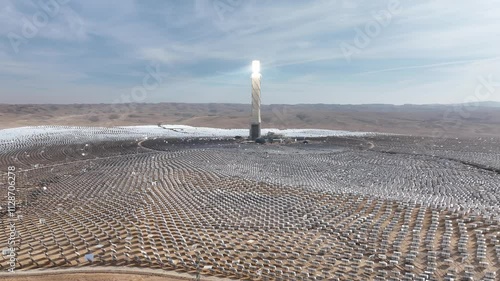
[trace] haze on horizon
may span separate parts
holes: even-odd
[[[327,0],[293,2],[282,0],[232,0],[144,1],[124,0],[102,1],[52,0],[30,1],[0,0],[0,103],[100,103],[127,102],[250,103],[250,62],[256,58],[262,61],[262,103],[268,104],[330,103],[337,104],[447,104],[477,101],[500,101],[500,85],[498,75],[500,68],[500,37],[496,36],[500,27],[500,3],[494,0],[474,1],[439,1],[377,0],[369,1]]]

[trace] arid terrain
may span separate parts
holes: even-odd
[[[497,103],[482,103],[478,105],[405,105],[401,106],[387,105],[326,105],[320,104],[312,105],[262,105],[262,127],[267,128],[307,128],[341,130],[379,132],[446,137],[465,136],[500,136],[500,108]],[[246,104],[215,104],[159,103],[157,104],[97,104],[51,105],[14,105],[0,104],[0,129],[24,126],[49,125],[93,126],[117,126],[171,124],[223,128],[248,128],[250,106]]]
[[[226,104],[139,104],[131,107],[124,105],[0,105],[1,128],[41,125],[45,127],[0,130],[0,240],[3,251],[10,236],[15,242],[15,275],[5,273],[11,266],[8,251],[0,254],[0,279],[12,281],[53,280],[128,280],[133,281],[192,280],[197,272],[202,274],[202,280],[481,280],[494,281],[500,273],[500,114],[497,107],[483,106],[467,112],[463,106],[315,105],[263,106],[263,125],[268,128],[307,128],[394,133],[398,134],[342,134],[326,137],[289,138],[261,145],[234,136],[239,130],[169,128],[163,125],[185,125],[221,128],[248,128],[248,105]],[[16,210],[9,209],[10,185],[15,185]],[[227,135],[223,137],[199,137],[210,132]],[[138,129],[114,126],[154,125]],[[304,134],[306,130],[288,130]]]
[[[179,278],[163,276],[159,276],[144,274],[124,273],[119,274],[111,273],[97,273],[93,272],[85,273],[74,273],[59,274],[61,273],[55,274],[47,272],[42,272],[41,274],[33,275],[18,276],[2,278],[2,280],[7,281],[76,281],[147,281],[185,281],[192,280],[192,278]]]
[[[500,275],[500,176],[500,151],[495,138],[432,139],[426,137],[374,135],[358,137],[309,138],[309,143],[297,142],[260,145],[235,139],[173,138],[152,137],[137,139],[82,141],[81,138],[62,139],[46,134],[41,137],[1,143],[0,171],[8,171],[8,166],[15,166],[18,208],[16,212],[16,270],[20,273],[44,269],[139,268],[194,275],[199,270],[207,278],[224,278],[248,280],[396,280],[412,280],[417,277],[432,280],[472,278],[483,280]],[[0,241],[7,241],[11,233],[6,203],[3,199]],[[2,198],[6,198],[7,180],[2,173]],[[8,257],[3,256],[0,262],[3,271],[8,268]],[[113,129],[102,128],[91,135],[102,135]],[[87,280],[83,273],[69,279]],[[115,274],[101,278],[117,278]],[[82,128],[82,133],[91,133]]]

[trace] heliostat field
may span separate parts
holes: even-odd
[[[2,172],[0,241],[8,241],[11,236],[7,167],[15,167],[16,184],[15,240],[16,272],[47,268],[90,267],[143,267],[250,280],[497,280],[500,266],[500,150],[495,139],[438,139],[391,135],[343,135],[307,138],[308,142],[296,141],[261,145],[232,138],[167,137],[156,134],[133,133],[121,129],[111,132],[98,129],[67,135],[38,134],[30,143],[28,136],[20,142],[5,140],[2,144],[0,168]],[[0,263],[2,271],[10,268],[9,251],[4,250]]]

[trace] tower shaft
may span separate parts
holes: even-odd
[[[252,77],[252,105],[250,135],[250,137],[253,141],[261,136],[261,116],[260,112],[261,100],[261,73],[253,73],[251,79]]]

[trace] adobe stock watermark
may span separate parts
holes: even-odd
[[[352,59],[352,56],[360,53],[371,44],[372,40],[380,35],[383,29],[389,26],[392,22],[394,17],[402,12],[402,7],[399,0],[389,0],[387,8],[378,12],[372,10],[371,14],[373,19],[365,23],[363,27],[356,27],[354,30],[356,34],[352,42],[342,41],[339,46],[345,59],[350,63]]]
[[[272,110],[271,111],[272,115],[271,119],[273,122],[276,127],[277,125],[277,129],[287,129],[290,122],[289,123],[288,116],[289,110],[287,105],[281,105],[277,106],[273,106]]]
[[[248,9],[250,10],[257,7],[258,2],[260,7],[268,1],[261,0],[260,3],[255,0],[195,0],[195,10],[197,14],[202,14],[211,18],[214,25],[223,32],[239,32],[241,33],[250,32],[257,27],[255,25],[250,27],[241,25],[241,22],[252,22],[256,24],[259,14],[248,11],[248,13],[243,13],[244,9]],[[241,27],[245,27],[242,30]],[[240,27],[236,29],[235,27]]]
[[[16,188],[16,166],[8,166],[7,173],[8,180],[7,197],[7,214],[9,229],[9,233],[7,243],[7,248],[2,253],[2,255],[7,256],[9,263],[8,271],[14,273],[17,261],[17,256],[16,249],[20,248],[16,244],[16,240],[18,237],[18,232],[16,226],[16,211],[17,207],[16,196],[17,195]]]
[[[146,73],[142,79],[142,83],[136,86],[131,89],[130,93],[123,94],[117,99],[113,100],[111,108],[111,113],[117,114],[118,113],[123,114],[128,112],[132,112],[136,109],[137,103],[145,102],[148,97],[150,92],[157,90],[162,84],[167,75],[166,73],[162,73],[160,69],[160,64],[157,62],[150,62],[145,68]],[[112,117],[109,122],[113,122]]]
[[[476,77],[478,83],[475,88],[474,93],[464,98],[463,103],[454,106],[446,110],[443,115],[442,122],[444,125],[441,130],[435,130],[432,137],[441,137],[445,136],[446,130],[449,129],[457,130],[463,126],[464,120],[471,118],[471,113],[476,110],[479,105],[478,103],[490,100],[496,92],[496,87],[500,87],[500,81],[498,82],[493,81],[493,75],[489,74],[487,77],[481,76]]]
[[[451,136],[449,132],[453,133],[463,128],[465,122],[472,117],[472,113],[479,107],[479,102],[494,100],[494,95],[499,93],[498,92],[497,88],[500,88],[500,81],[494,81],[492,73],[486,77],[482,75],[477,77],[477,83],[473,93],[464,98],[461,104],[457,104],[447,108],[443,114],[441,119],[437,124],[438,127],[433,130],[428,143],[419,142],[416,146],[433,151],[434,149],[434,143],[440,139],[444,139]]]
[[[212,3],[213,8],[218,17],[219,21],[223,21],[226,19],[227,15],[232,13],[238,8],[242,6],[242,4],[246,1],[242,0],[213,0]]]
[[[70,0],[38,0],[37,4],[39,8],[30,18],[24,17],[21,18],[22,24],[23,22],[20,32],[9,32],[7,36],[9,40],[11,46],[13,50],[16,54],[19,53],[19,48],[21,44],[25,44],[31,39],[37,36],[41,29],[45,27],[49,24],[50,20],[60,14],[61,8],[62,6],[67,4]]]

